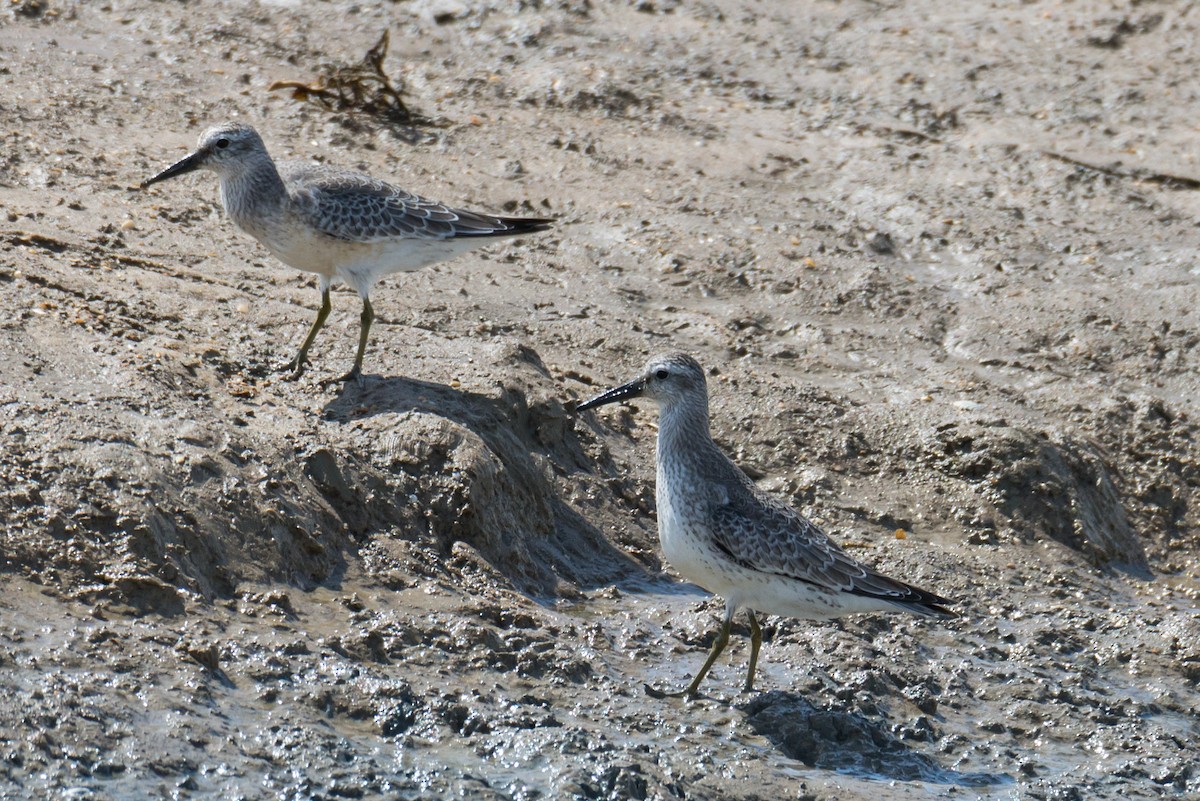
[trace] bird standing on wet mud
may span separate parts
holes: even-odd
[[[665,557],[684,577],[726,600],[724,622],[703,666],[685,690],[670,695],[695,696],[701,683],[727,643],[736,610],[747,608],[751,632],[751,653],[744,691],[752,690],[762,634],[755,612],[809,619],[825,619],[858,612],[905,611],[928,617],[955,618],[943,597],[883,575],[851,558],[815,525],[787,505],[763,493],[717,446],[710,435],[707,384],[702,367],[689,355],[673,354],[652,358],[638,378],[579,405],[577,411],[642,396],[657,401],[660,411],[657,451],[656,495],[659,535]],[[666,694],[648,687],[647,691],[658,697]]]
[[[294,380],[303,374],[310,348],[331,310],[330,287],[335,279],[343,280],[358,292],[363,301],[359,342],[354,364],[343,380],[359,378],[374,312],[369,299],[370,288],[383,276],[400,271],[413,271],[482,246],[495,239],[543,231],[553,223],[550,219],[504,217],[451,208],[360,173],[301,162],[274,163],[255,128],[236,122],[211,127],[201,135],[196,151],[143,183],[143,187],[202,168],[218,173],[222,205],[236,225],[259,241],[286,265],[320,276],[321,307],[295,358],[286,367]]]

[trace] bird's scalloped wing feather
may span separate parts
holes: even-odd
[[[922,606],[949,603],[946,599],[878,573],[849,556],[818,527],[791,508],[764,493],[746,478],[741,492],[733,492],[727,503],[712,510],[713,534],[719,547],[736,562],[756,571],[789,577],[834,592],[845,592],[908,605]]]
[[[338,239],[367,243],[399,238],[439,240],[462,236],[484,236],[502,233],[510,229],[504,219],[449,207],[361,173],[308,164],[288,164],[281,171],[298,208],[303,209],[313,227],[327,235]]]

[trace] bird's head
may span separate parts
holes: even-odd
[[[155,183],[200,169],[208,169],[223,177],[240,172],[258,156],[266,156],[266,148],[260,136],[254,128],[244,123],[232,122],[210,127],[200,137],[195,151],[140,185],[143,189]]]

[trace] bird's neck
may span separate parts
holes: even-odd
[[[714,447],[709,426],[709,413],[706,401],[691,401],[668,405],[661,408],[657,444],[658,456],[660,465],[667,454],[693,453],[698,449]]]
[[[273,162],[267,158],[237,173],[220,175],[220,190],[222,204],[231,218],[240,228],[254,234],[254,226],[271,215],[272,211],[280,206],[286,197],[286,188]]]

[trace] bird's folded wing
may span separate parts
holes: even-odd
[[[814,524],[793,510],[756,491],[757,503],[747,504],[734,500],[713,510],[712,532],[718,547],[739,564],[759,572],[789,577],[833,592],[845,592],[904,603],[917,600],[922,591],[877,573],[849,556]]]
[[[461,236],[484,236],[506,230],[506,225],[500,218],[454,209],[362,174],[317,167],[293,167],[288,176],[293,186],[292,200],[317,230],[334,238],[365,243],[400,238],[439,240]],[[302,182],[294,180],[299,177],[305,178]]]

